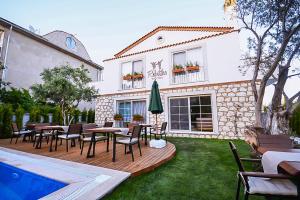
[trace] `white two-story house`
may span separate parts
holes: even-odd
[[[244,76],[239,72],[240,58],[240,50],[237,30],[232,27],[192,27],[170,26],[161,26],[151,31],[116,54],[111,58],[104,60],[104,67],[103,80],[100,84],[99,94],[96,101],[96,122],[102,125],[105,119],[112,120],[115,113],[122,114],[124,122],[130,122],[134,114],[142,115],[146,123],[156,123],[153,115],[147,111],[151,87],[154,80],[158,81],[164,109],[164,113],[159,115],[159,122],[168,121],[168,133],[172,135],[220,138],[235,138],[243,135],[246,126],[252,124],[255,119],[254,114],[254,100],[250,83],[250,77]]]

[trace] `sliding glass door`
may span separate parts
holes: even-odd
[[[212,112],[211,95],[202,95],[200,96],[196,96],[173,98],[169,98],[170,114],[170,118],[171,130],[181,130],[195,132],[213,132],[213,121]]]

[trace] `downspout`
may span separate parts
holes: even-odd
[[[9,46],[10,38],[12,31],[12,26],[11,24],[10,29],[6,45],[5,53],[4,62],[3,64],[4,68],[2,74],[2,81],[5,81],[5,77],[7,68],[6,66],[8,51]]]

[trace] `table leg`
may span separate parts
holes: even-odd
[[[112,161],[115,162],[115,158],[116,154],[115,156],[116,152],[116,134],[113,134],[113,156]]]
[[[49,152],[52,152],[52,146],[55,135],[54,131],[53,130],[51,137],[50,145]]]
[[[145,145],[147,145],[147,127],[145,127]]]
[[[87,154],[87,158],[93,157],[94,156],[90,155],[90,150],[91,152],[92,145],[95,139],[95,133],[92,133],[92,135],[88,150]]]
[[[110,134],[108,133],[106,134],[107,138],[107,152],[109,152],[109,138]]]
[[[42,148],[41,147],[42,133],[42,131],[41,131],[37,141],[36,146],[35,148],[38,149]]]

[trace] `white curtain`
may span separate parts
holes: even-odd
[[[144,119],[144,123],[146,120],[146,101],[134,101],[132,102],[133,104],[133,112],[132,110],[133,114],[132,112],[133,115],[136,114],[142,115]]]
[[[180,52],[178,53],[174,53],[173,56],[173,65],[180,65],[184,66],[186,63],[186,53],[184,52]]]

